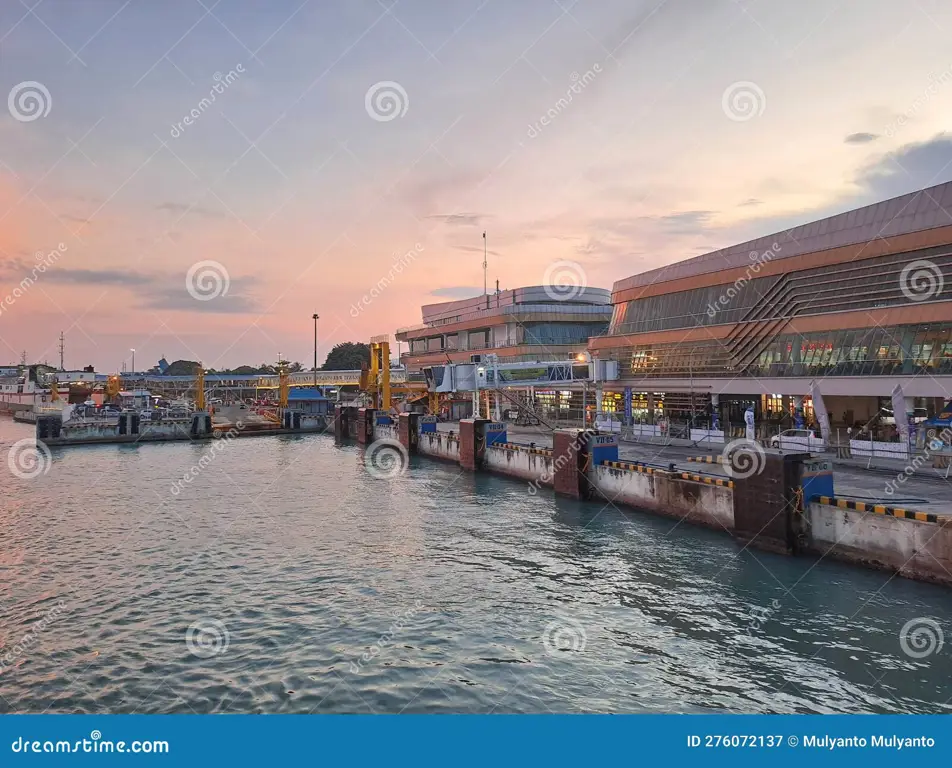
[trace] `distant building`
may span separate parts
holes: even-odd
[[[564,360],[585,351],[589,338],[606,333],[612,310],[610,290],[598,288],[581,288],[568,292],[564,299],[550,287],[534,286],[498,292],[469,299],[422,306],[422,324],[397,330],[396,339],[410,347],[399,358],[409,371],[416,372],[427,366],[456,362],[468,362],[473,354],[491,352],[497,354],[500,362],[524,362]]]

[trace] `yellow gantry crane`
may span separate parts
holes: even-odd
[[[288,370],[287,361],[279,359],[278,364],[279,383],[278,394],[279,394],[278,403],[280,408],[284,409],[288,407],[289,392],[290,384],[290,378]]]
[[[205,370],[200,362],[196,370],[196,383],[195,381],[196,390],[195,403],[196,411],[204,411],[206,407],[205,396]]]
[[[373,407],[390,411],[391,405],[390,360],[389,335],[381,335],[370,338],[370,366],[368,371],[366,391],[370,393],[372,399]]]

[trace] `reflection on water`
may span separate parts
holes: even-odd
[[[950,647],[939,648],[937,630],[952,628],[950,591],[844,565],[744,551],[727,536],[596,503],[579,503],[527,493],[525,483],[461,472],[451,465],[415,458],[408,473],[391,481],[376,480],[363,469],[360,449],[320,436],[259,438],[232,442],[176,494],[172,485],[202,459],[206,445],[174,444],[53,450],[50,471],[26,482],[6,473],[7,449],[32,429],[2,418],[0,436],[4,497],[0,513],[0,710],[44,712],[699,712],[946,712],[952,695]],[[900,646],[902,627],[915,618],[936,643]]]

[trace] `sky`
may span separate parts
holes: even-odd
[[[0,124],[0,364],[58,359],[59,333],[65,332],[67,369],[93,364],[101,373],[136,367],[184,358],[217,368],[287,359],[312,364],[313,313],[319,313],[319,359],[338,342],[363,340],[420,322],[420,305],[482,293],[485,230],[490,289],[543,284],[553,265],[586,285],[609,288],[619,278],[952,178],[952,52],[952,3],[937,0],[416,0],[7,0],[0,7]]]

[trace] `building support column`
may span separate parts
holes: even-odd
[[[654,392],[646,392],[647,400],[647,422],[650,426],[655,424]]]

